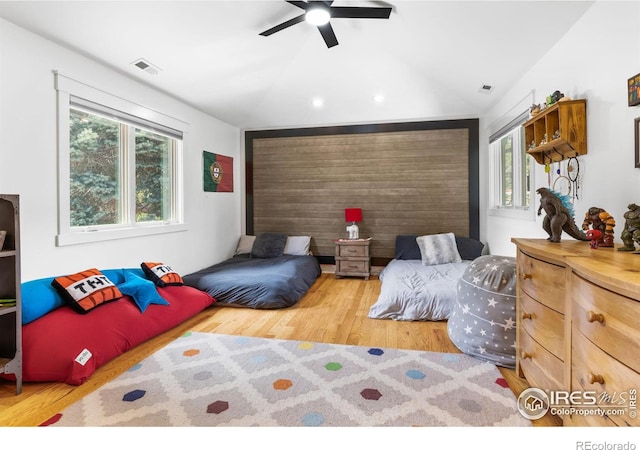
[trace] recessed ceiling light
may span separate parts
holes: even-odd
[[[372,97],[372,98],[375,103],[383,103],[385,98],[384,99],[384,95],[380,94],[377,94]]]
[[[324,104],[324,102],[322,98],[317,97],[312,100],[312,105],[316,108],[321,108]]]

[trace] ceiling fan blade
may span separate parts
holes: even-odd
[[[262,36],[269,36],[277,32],[287,28],[301,22],[305,20],[305,14],[296,17],[273,27],[259,34]]]
[[[303,1],[293,1],[285,0],[288,1],[286,2],[305,10],[307,9],[309,5],[307,2]]]
[[[360,18],[383,19],[388,19],[392,11],[392,8],[364,7],[330,7],[331,18]]]
[[[319,30],[328,48],[338,45],[337,39],[333,29],[330,23],[324,25],[318,26],[318,30]]]

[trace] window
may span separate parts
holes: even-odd
[[[183,133],[179,121],[92,88],[56,73],[59,103],[59,174],[60,196],[58,245],[64,245],[183,230],[182,210],[181,163]]]
[[[528,118],[528,111],[527,111],[493,134],[489,140],[489,150],[491,161],[491,206],[494,214],[514,216],[533,217],[530,213],[531,209],[531,196],[532,176],[531,159],[527,153],[522,125]]]

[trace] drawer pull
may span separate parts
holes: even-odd
[[[532,358],[532,354],[524,351],[522,351],[521,354],[521,358],[524,359],[530,359]]]
[[[524,312],[523,314],[522,312],[522,318],[523,320],[528,319],[532,319],[532,315],[533,314]]]
[[[604,317],[602,314],[593,312],[594,311],[588,311],[587,314],[587,321],[591,323],[596,322],[603,323],[604,321]]]
[[[523,273],[522,275],[522,279],[524,280],[528,279],[532,279],[532,274],[528,273]]]
[[[589,373],[588,378],[587,376],[589,384],[593,384],[597,383],[600,384],[604,384],[604,379],[602,375],[592,374],[594,373]]]

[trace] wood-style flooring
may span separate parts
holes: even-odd
[[[232,307],[213,306],[179,326],[138,346],[98,369],[84,385],[72,386],[61,383],[24,383],[23,392],[16,396],[14,383],[0,380],[0,426],[37,426],[76,401],[119,375],[140,361],[186,332],[191,331],[344,344],[459,353],[447,335],[446,322],[409,322],[369,319],[367,315],[370,307],[377,299],[380,289],[380,283],[377,277],[372,277],[369,281],[353,278],[336,279],[333,274],[324,272],[298,304],[290,308],[278,310],[256,310]],[[529,385],[512,370],[501,368],[501,372],[516,396]],[[560,424],[556,417],[549,416],[535,422],[535,426],[556,426]]]

